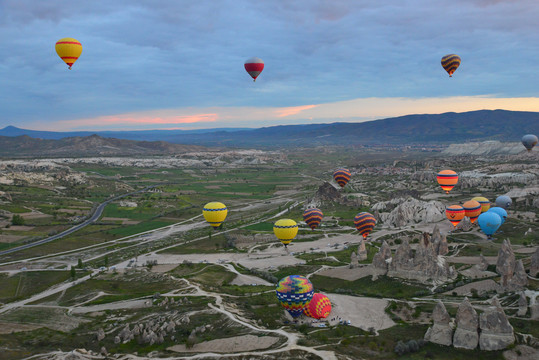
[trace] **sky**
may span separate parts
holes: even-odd
[[[30,129],[63,131],[88,130],[185,129],[236,127],[260,127],[285,124],[355,122],[411,114],[454,112],[487,109],[539,111],[539,20],[539,7],[536,0],[364,0],[159,0],[70,1],[48,0],[0,0],[0,128],[10,125]],[[83,52],[70,71],[54,50],[56,40],[70,36],[82,42]],[[255,83],[243,69],[245,60],[254,56],[262,58],[266,65]],[[440,57],[452,53],[459,54],[463,62],[451,79],[441,66]]]

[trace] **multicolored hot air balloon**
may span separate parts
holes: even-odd
[[[498,214],[500,217],[502,222],[500,223],[503,224],[506,220],[508,215],[506,210],[501,207],[491,207],[488,212],[492,212]]]
[[[326,318],[330,313],[332,309],[331,302],[327,296],[320,293],[314,293],[313,297],[303,310],[304,314],[309,317],[317,319]]]
[[[453,225],[455,228],[465,216],[465,211],[463,207],[458,205],[452,205],[446,208],[446,216]]]
[[[228,211],[226,205],[220,202],[210,202],[205,205],[203,209],[203,215],[206,221],[214,228],[218,228],[226,218]]]
[[[503,195],[497,197],[495,202],[497,206],[502,208],[507,209],[511,206],[512,202],[511,198],[509,196]]]
[[[451,170],[441,170],[437,175],[437,180],[439,184],[446,193],[448,194],[458,182],[458,176],[456,172]]]
[[[58,40],[55,45],[55,49],[59,57],[68,65],[70,69],[80,56],[82,52],[82,47],[81,43],[77,40],[72,38],[63,38]]]
[[[289,219],[280,219],[274,223],[273,230],[276,237],[287,247],[288,243],[289,245],[298,233],[298,227],[297,223],[293,220]]]
[[[481,212],[483,213],[488,211],[490,207],[490,202],[487,198],[483,197],[475,197],[471,200],[474,200],[480,203],[481,207]]]
[[[342,187],[343,187],[347,184],[351,177],[351,173],[348,169],[344,168],[340,168],[336,170],[335,170],[333,174],[333,177],[336,182]]]
[[[256,57],[252,57],[246,61],[244,65],[245,69],[253,79],[255,82],[257,78],[263,70],[264,68],[264,63],[261,58]]]
[[[522,139],[522,143],[528,151],[529,152],[531,152],[534,146],[537,145],[538,141],[539,141],[538,137],[532,134],[526,134],[528,135],[524,135]]]
[[[502,219],[497,213],[488,211],[489,212],[483,213],[479,216],[477,221],[481,229],[488,237],[490,239],[493,234],[498,230],[502,223]]]
[[[321,210],[317,208],[309,208],[304,211],[303,216],[304,221],[306,222],[309,227],[313,230],[318,227],[322,220],[323,216],[323,214]]]
[[[470,218],[471,223],[475,223],[478,217],[481,213],[481,204],[478,202],[474,200],[469,200],[463,204],[463,207],[465,211],[465,215]]]
[[[314,293],[313,286],[308,278],[298,275],[290,275],[280,280],[276,289],[276,294],[279,302],[290,314],[294,318],[299,317],[303,312],[303,310],[312,298]]]
[[[458,55],[454,54],[449,54],[442,57],[441,62],[442,67],[446,70],[451,78],[453,74],[459,66],[461,62],[461,58]]]
[[[354,224],[356,228],[364,238],[365,239],[366,239],[376,224],[376,220],[373,215],[367,212],[361,212],[356,215],[354,219]]]

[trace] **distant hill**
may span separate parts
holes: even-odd
[[[34,157],[55,156],[83,157],[92,156],[110,156],[149,155],[174,154],[189,152],[209,150],[203,146],[174,144],[161,141],[152,142],[105,138],[95,135],[84,137],[70,137],[57,140],[43,139],[32,138],[26,135],[12,137],[0,136],[0,156],[19,157],[24,157],[29,156]]]
[[[101,136],[132,139],[161,140],[177,143],[210,146],[245,147],[271,148],[278,146],[362,145],[377,144],[425,144],[432,143],[445,144],[475,141],[495,140],[506,141],[519,141],[524,134],[529,133],[539,134],[539,113],[499,110],[481,110],[472,112],[435,114],[411,115],[359,123],[342,123],[274,126],[255,129],[211,129],[201,132],[166,131],[96,132]],[[33,131],[8,127],[0,131],[0,135],[9,136],[8,133],[22,135],[37,136]],[[59,133],[39,132],[41,137],[47,136],[59,138],[73,133]]]

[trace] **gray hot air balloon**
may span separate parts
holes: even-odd
[[[526,148],[528,151],[529,152],[531,151],[534,146],[538,143],[538,137],[532,134],[526,134],[528,135],[524,135],[522,139],[522,143]]]
[[[508,209],[511,206],[512,202],[511,198],[505,195],[503,195],[496,198],[496,205],[504,209]]]

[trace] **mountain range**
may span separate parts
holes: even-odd
[[[95,134],[101,137],[132,140],[165,141],[169,143],[209,146],[266,148],[299,146],[304,147],[330,145],[416,144],[445,144],[474,141],[494,140],[507,141],[519,141],[523,135],[528,133],[539,134],[539,112],[530,112],[499,110],[481,110],[472,112],[410,115],[358,123],[340,123],[272,126],[254,129],[236,128],[228,128],[197,130],[156,130],[122,131],[70,132],[52,132],[21,129],[11,126],[0,130],[0,136],[17,136],[26,135],[34,138],[47,139],[62,139],[68,137],[79,137]]]

